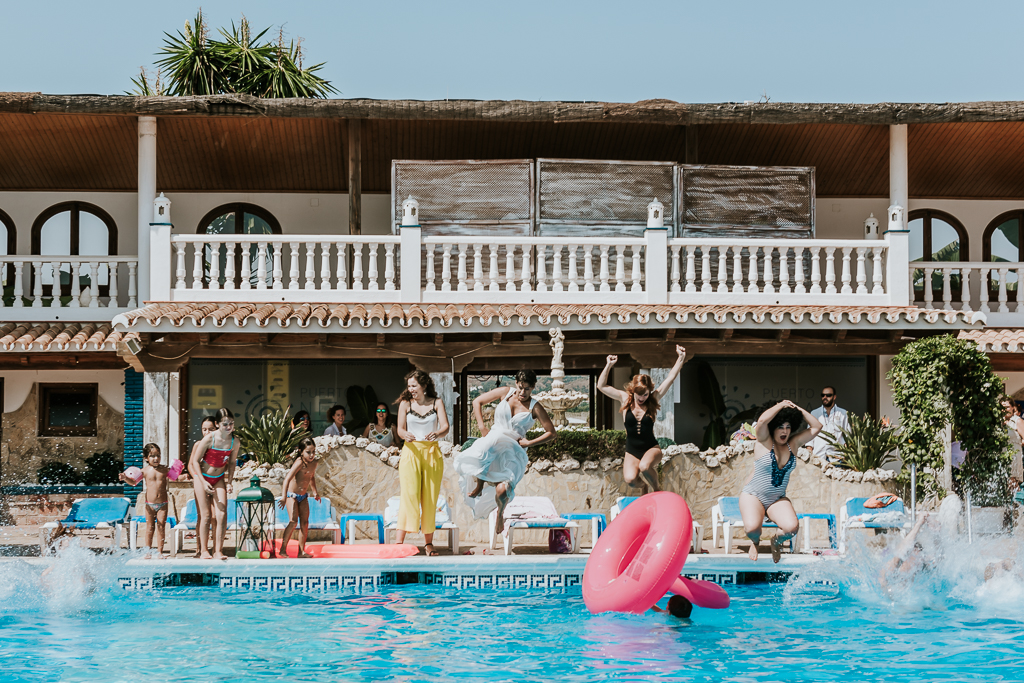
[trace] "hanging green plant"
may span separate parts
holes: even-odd
[[[969,487],[976,503],[998,505],[1006,502],[1006,481],[1011,455],[1000,399],[1003,393],[1003,381],[994,372],[987,356],[978,350],[975,344],[946,335],[923,339],[908,345],[895,357],[888,377],[892,386],[894,404],[901,412],[901,426],[905,440],[900,452],[905,465],[916,463],[919,483],[927,493],[941,495],[942,488],[937,475],[944,470],[942,432],[947,424],[951,426],[953,440],[959,441],[967,455],[958,472],[959,480]]]

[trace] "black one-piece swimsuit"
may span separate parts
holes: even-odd
[[[657,439],[654,434],[654,420],[647,414],[638,422],[632,410],[627,410],[623,420],[626,433],[626,439],[625,452],[637,458],[641,459],[648,450],[659,446]]]

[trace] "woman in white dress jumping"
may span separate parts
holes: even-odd
[[[482,436],[467,449],[457,454],[454,463],[467,504],[473,511],[476,518],[484,518],[497,507],[496,533],[503,530],[503,511],[515,494],[515,487],[525,474],[528,464],[526,448],[557,438],[555,429],[544,407],[531,395],[536,383],[536,374],[531,370],[521,370],[516,375],[514,387],[498,387],[477,397],[473,402],[473,413]],[[495,410],[493,426],[489,431],[483,421],[482,406],[501,399]],[[539,421],[545,430],[543,434],[533,439],[527,439],[526,434],[535,421]],[[493,488],[494,492],[484,491],[488,487]]]

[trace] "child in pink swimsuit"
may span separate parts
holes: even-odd
[[[198,542],[201,559],[227,559],[223,552],[223,545],[226,529],[228,496],[232,491],[232,481],[240,444],[233,435],[235,418],[229,409],[221,408],[215,417],[218,428],[204,437],[195,447],[189,465],[189,470],[193,477],[198,514]],[[207,549],[208,530],[205,521],[213,518],[214,552],[212,557]]]

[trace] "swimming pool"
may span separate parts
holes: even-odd
[[[116,559],[82,553],[75,561],[63,563],[51,577],[49,591],[40,591],[39,568],[20,561],[5,561],[0,569],[0,659],[5,681],[169,681],[266,679],[367,681],[388,678],[413,681],[474,680],[562,681],[703,680],[771,681],[784,680],[988,681],[1019,680],[1024,660],[1024,596],[1005,587],[969,598],[902,601],[895,605],[871,594],[868,586],[823,584],[814,573],[789,583],[731,586],[732,608],[722,611],[696,610],[691,624],[663,615],[589,615],[578,590],[464,590],[422,585],[396,585],[365,592],[285,593],[240,591],[198,587],[126,592],[116,585]],[[94,589],[80,579],[89,574],[99,583]]]

